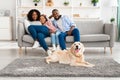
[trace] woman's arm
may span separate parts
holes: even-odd
[[[30,26],[30,22],[29,21],[25,19],[24,22],[26,32],[29,33],[28,28]]]
[[[30,26],[30,22],[29,21],[25,19],[24,21],[25,27],[26,27]]]

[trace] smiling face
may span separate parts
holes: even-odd
[[[32,14],[32,18],[35,22],[37,20],[38,16],[36,12],[33,12]]]
[[[60,15],[59,13],[60,12],[56,10],[52,12],[53,17],[56,19],[58,19]]]
[[[83,54],[84,50],[85,50],[83,44],[79,42],[76,42],[72,44],[71,49],[72,54],[76,56],[81,56],[79,55]]]
[[[44,16],[40,16],[40,21],[43,25],[46,21],[46,18]]]

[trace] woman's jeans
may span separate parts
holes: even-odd
[[[66,46],[65,41],[66,43],[65,39],[67,35],[68,36],[66,32],[61,32],[59,36],[59,43],[62,50],[66,49]],[[72,34],[72,35],[74,38],[74,42],[80,41],[80,33],[78,29],[77,28],[73,29]]]
[[[59,35],[61,32],[57,30],[55,33],[51,33],[51,40],[52,44],[57,45],[59,45]]]
[[[50,36],[50,34],[49,30],[46,26],[40,25],[31,25],[28,27],[28,31],[29,31],[31,35],[34,40],[38,40],[40,45],[42,46],[45,51],[49,50],[48,49],[48,47],[45,41],[45,38]]]

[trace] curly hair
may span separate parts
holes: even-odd
[[[39,18],[41,14],[38,10],[34,9],[33,9],[29,11],[27,15],[28,20],[30,21],[34,21],[32,17],[33,12],[36,12],[38,16],[39,17],[35,20],[38,21],[39,21]]]

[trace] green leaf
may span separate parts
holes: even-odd
[[[33,0],[33,2],[40,2],[40,0]]]
[[[100,1],[98,0],[93,0],[90,2],[94,3],[98,3]]]

